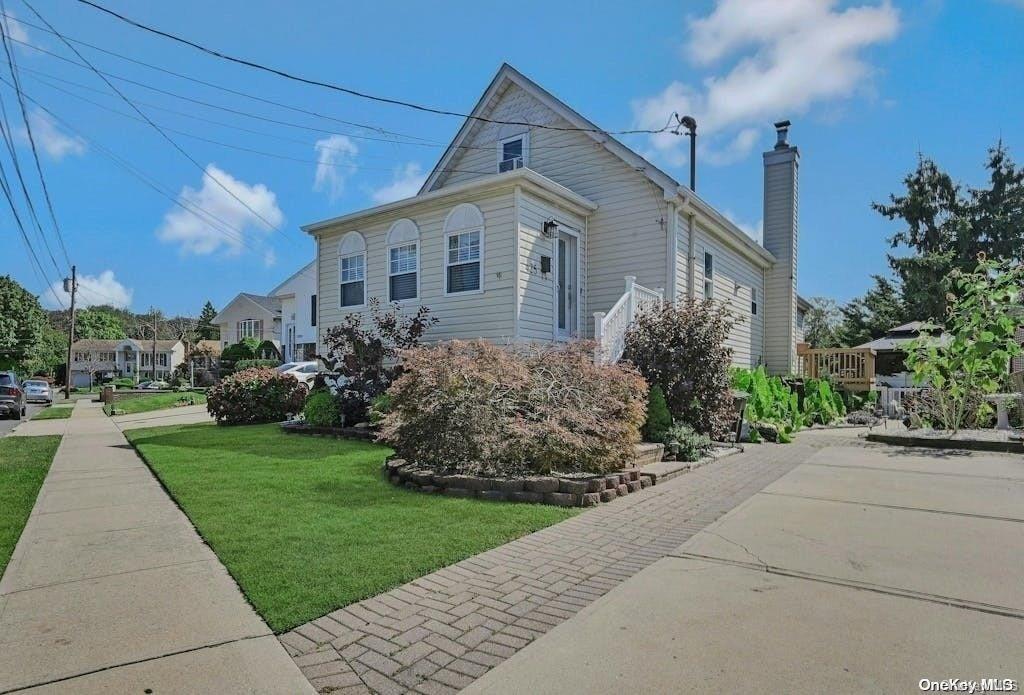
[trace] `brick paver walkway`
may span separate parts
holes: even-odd
[[[669,481],[593,509],[578,516],[437,571],[379,596],[348,606],[279,636],[303,673],[320,692],[361,693],[454,693],[628,578],[673,550],[688,538],[811,456],[816,450],[836,440],[806,432],[792,445],[762,445],[710,464]]]

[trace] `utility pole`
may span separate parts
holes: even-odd
[[[153,317],[152,332],[153,330],[151,353],[151,372],[152,380],[156,382],[156,363],[157,341],[157,314],[155,308],[151,306],[151,312]]]
[[[63,284],[65,292],[70,293],[70,312],[69,341],[67,353],[66,371],[65,375],[66,379],[65,395],[66,399],[70,399],[72,382],[72,347],[75,340],[75,322],[76,314],[75,305],[77,285],[76,266],[72,265],[70,278],[64,278]]]

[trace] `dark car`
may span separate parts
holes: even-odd
[[[5,416],[14,419],[21,419],[26,413],[25,394],[14,372],[0,372],[0,416]]]

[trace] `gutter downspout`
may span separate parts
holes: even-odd
[[[688,262],[687,295],[690,300],[693,300],[695,296],[695,250],[696,246],[695,242],[696,232],[695,215],[692,211],[689,213],[688,228]]]
[[[677,288],[676,290],[677,279],[676,268],[678,261],[678,210],[675,202],[669,200],[667,204],[668,224],[666,225],[667,237],[666,253],[667,257],[666,268],[665,299],[674,304],[676,300]]]

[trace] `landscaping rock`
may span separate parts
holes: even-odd
[[[639,479],[639,471],[635,469],[625,471],[623,474],[624,482],[635,481]]]
[[[616,489],[606,489],[600,493],[600,498],[602,502],[608,502],[613,500],[618,497],[618,493]]]
[[[607,485],[604,478],[591,478],[586,481],[587,485],[586,493],[599,493],[606,489]]]
[[[654,484],[654,480],[652,476],[643,475],[640,479],[641,484],[642,488],[646,488],[651,486]]]
[[[548,493],[553,493],[558,491],[559,487],[559,481],[556,477],[539,477],[529,478],[524,480],[524,489],[529,492]]]
[[[491,489],[493,490],[507,492],[515,492],[522,491],[524,486],[524,481],[521,479],[492,479],[491,484]]]
[[[509,492],[508,495],[509,500],[518,502],[541,503],[544,501],[544,493],[527,491]]]
[[[509,493],[504,491],[491,489],[492,490],[483,490],[479,492],[479,497],[483,499],[498,501],[504,501],[508,499]]]
[[[464,489],[465,488],[445,488],[443,493],[447,496],[465,498],[471,498],[476,496],[476,491]]]
[[[630,490],[626,484],[621,484],[616,487],[619,496],[624,496],[628,494]]]
[[[432,485],[434,478],[432,470],[416,470],[411,472],[410,479],[420,485]]]
[[[585,507],[590,507],[595,506],[601,502],[601,494],[595,492],[580,494],[580,506]]]
[[[431,485],[424,485],[420,487],[420,491],[424,493],[431,494],[437,492],[439,488],[435,486]]]
[[[576,501],[573,495],[568,493],[554,492],[549,492],[544,494],[543,500],[547,504],[568,507],[575,506]]]
[[[395,474],[389,475],[389,479],[392,484],[397,486],[397,485],[401,484],[402,480],[399,475]]]
[[[626,484],[630,492],[636,492],[642,490],[642,485],[640,480],[631,480]]]
[[[616,474],[605,476],[606,485],[608,489],[614,489],[618,487],[621,483],[621,477]]]
[[[406,460],[398,458],[388,460],[385,464],[388,470],[394,470],[402,467],[406,465]]]
[[[562,493],[568,493],[578,495],[586,494],[588,490],[588,481],[564,479],[560,479],[559,484],[558,491]]]

